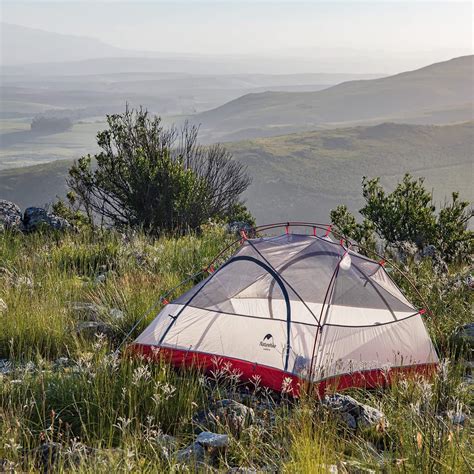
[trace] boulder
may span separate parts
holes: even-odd
[[[23,228],[25,232],[31,232],[36,230],[43,226],[45,226],[57,230],[64,230],[71,227],[67,220],[43,209],[38,207],[30,207],[25,210],[23,218]]]
[[[0,298],[0,315],[6,313],[8,309],[8,307],[4,300]]]
[[[178,462],[186,464],[194,464],[199,463],[204,461],[205,457],[205,451],[204,447],[200,444],[195,442],[177,452],[176,458]]]
[[[20,208],[15,204],[9,201],[4,200],[0,200],[0,231],[10,230],[17,231],[22,231],[22,216]]]
[[[229,436],[224,434],[218,434],[210,432],[204,431],[206,432],[201,432],[197,437],[195,441],[205,448],[214,448],[221,449],[226,448],[229,444]]]
[[[326,396],[321,403],[338,414],[344,423],[351,429],[374,427],[384,427],[389,426],[384,413],[368,405],[363,404],[348,395],[343,395],[336,393],[335,394]]]
[[[200,430],[204,425],[209,429],[218,429],[218,426],[227,425],[234,436],[239,436],[243,429],[255,422],[255,415],[253,409],[243,404],[231,399],[222,399],[211,404],[209,408],[198,413],[193,420]]]

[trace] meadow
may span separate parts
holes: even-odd
[[[114,352],[131,328],[139,322],[129,340],[143,330],[160,309],[160,296],[205,266],[233,238],[221,225],[208,224],[201,234],[153,239],[140,233],[125,235],[110,231],[88,230],[66,233],[0,234],[0,297],[5,303],[0,310],[0,471],[12,472],[261,472],[322,473],[401,472],[406,473],[473,472],[473,424],[469,420],[473,397],[473,383],[466,371],[463,353],[453,342],[453,331],[472,318],[472,292],[463,280],[469,269],[458,265],[440,277],[428,258],[418,261],[410,258],[401,263],[410,274],[434,313],[426,316],[426,323],[442,359],[434,379],[401,378],[390,388],[374,390],[353,390],[349,393],[358,400],[384,412],[387,422],[380,426],[351,429],[335,413],[307,394],[296,400],[288,394],[277,395],[266,390],[257,382],[244,386],[232,368],[205,375],[196,371],[175,371],[164,362],[152,364]],[[200,416],[215,400],[234,399],[253,409],[255,418],[237,433],[227,419],[215,420],[212,426],[203,426]],[[178,452],[194,440],[200,428],[230,435],[227,449],[205,453],[205,462],[181,462]],[[99,308],[88,327],[87,308]],[[409,297],[419,304],[410,287],[399,281]],[[193,279],[168,299],[192,285]],[[139,320],[155,304],[155,309]]]

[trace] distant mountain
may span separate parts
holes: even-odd
[[[2,64],[16,65],[30,63],[74,61],[90,58],[124,56],[124,51],[95,39],[86,37],[54,33],[46,31],[1,22],[0,26],[1,36],[1,60]]]
[[[293,131],[361,124],[371,124],[386,121],[406,122],[424,124],[471,120],[473,116],[474,85],[474,55],[456,58],[445,62],[438,63],[416,70],[378,79],[349,81],[321,91],[311,92],[268,92],[246,95],[212,110],[193,116],[193,121],[201,124],[202,133],[210,139],[231,140],[237,133],[239,137],[262,135],[276,135]]]
[[[462,198],[474,201],[472,182],[474,174],[474,122],[442,126],[431,126],[385,123],[375,126],[362,126],[304,133],[232,143],[227,145],[237,159],[247,165],[253,181],[246,195],[248,206],[256,216],[259,223],[272,221],[294,219],[312,220],[326,222],[332,208],[344,202],[355,212],[362,205],[361,180],[364,175],[369,177],[382,176],[383,185],[393,187],[406,171],[418,176],[425,176],[428,189],[435,189],[434,199],[439,203],[452,191],[460,190]],[[65,177],[72,161],[61,161],[42,165],[0,171],[0,199],[12,200],[23,206],[46,203],[65,193]]]

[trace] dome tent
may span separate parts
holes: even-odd
[[[338,389],[357,386],[375,386],[385,383],[390,373],[430,370],[438,363],[437,355],[418,310],[406,299],[387,273],[383,265],[364,256],[329,238],[329,231],[323,236],[290,233],[287,225],[287,232],[279,236],[242,239],[240,247],[227,261],[205,279],[165,307],[132,345],[132,350],[153,358],[164,357],[177,366],[197,365],[211,371],[221,364],[226,364],[241,373],[243,381],[259,377],[262,385],[279,391],[288,386],[297,394],[299,384],[307,382],[316,383],[321,390],[330,385]]]

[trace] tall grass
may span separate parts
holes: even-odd
[[[473,394],[464,380],[462,365],[456,360],[444,361],[434,380],[401,379],[389,389],[374,391],[353,391],[353,397],[383,410],[389,422],[387,426],[352,431],[333,413],[308,396],[300,400],[280,399],[256,385],[243,389],[235,372],[207,377],[197,372],[172,370],[166,363],[149,364],[112,355],[116,345],[159,296],[206,265],[231,239],[219,226],[209,226],[202,235],[152,240],[139,234],[125,238],[113,232],[54,235],[0,235],[0,296],[9,307],[1,316],[0,357],[11,360],[13,371],[7,375],[0,375],[0,459],[8,460],[18,472],[48,468],[43,456],[55,458],[55,470],[81,472],[179,472],[190,468],[178,463],[175,451],[193,441],[196,424],[193,417],[217,398],[236,397],[255,410],[256,420],[237,436],[224,420],[212,428],[230,435],[230,447],[211,461],[219,472],[238,466],[277,472],[330,472],[337,467],[340,472],[354,472],[369,468],[379,472],[469,472],[473,466],[472,454],[473,432],[468,420],[464,425],[453,423],[457,414],[470,414]],[[409,270],[441,317],[426,319],[429,329],[439,342],[448,341],[451,328],[471,318],[468,310],[473,295],[461,287],[445,290],[427,262]],[[114,327],[116,338],[84,337],[77,331],[78,317],[73,308],[72,302],[89,302],[123,311],[123,319],[106,321]],[[153,313],[137,327],[137,333],[155,317]],[[165,434],[175,436],[176,447],[172,449]],[[50,448],[45,454],[37,449],[46,442]],[[96,281],[99,274],[106,274],[105,281]],[[449,353],[447,342],[441,346]],[[195,469],[206,471],[202,464]]]

